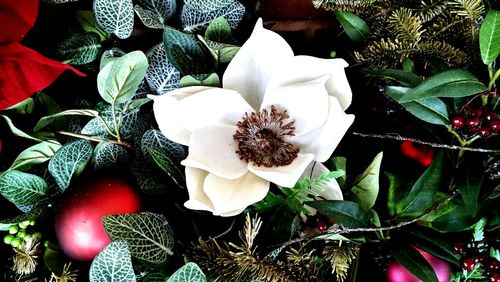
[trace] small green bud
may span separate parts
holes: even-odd
[[[20,238],[24,238],[22,239],[26,238],[27,234],[28,235],[25,230],[21,229],[17,234],[17,236]]]
[[[11,245],[14,249],[15,248],[19,247],[21,243],[21,239],[17,237],[16,237],[11,241]]]
[[[50,243],[49,240],[45,240],[43,243],[44,247],[47,248],[48,247]]]
[[[8,230],[10,234],[15,234],[17,233],[19,229],[17,225],[11,225]]]
[[[18,225],[21,229],[25,229],[28,225],[29,223],[25,221],[18,223]]]
[[[331,51],[329,55],[330,55],[330,58],[336,58],[337,54],[336,51]]]
[[[42,233],[40,232],[35,232],[31,235],[33,238],[40,239],[42,238]]]
[[[7,234],[4,238],[4,243],[8,245],[10,245],[13,240],[15,237],[15,236],[11,234]]]
[[[36,222],[35,220],[30,220],[29,223],[29,225],[34,226]]]

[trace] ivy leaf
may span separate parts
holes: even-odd
[[[148,147],[148,151],[149,153],[160,168],[180,187],[184,187],[185,180],[184,176],[177,166],[173,161],[171,155],[167,152],[156,147]]]
[[[444,156],[442,152],[437,154],[432,163],[414,184],[407,197],[403,200],[402,209],[402,215],[415,216],[422,214],[433,202],[433,198],[438,189],[441,182],[441,176]]]
[[[168,282],[206,282],[207,280],[205,275],[203,272],[196,263],[190,262],[189,262],[172,274],[172,276],[165,281]]]
[[[482,60],[484,64],[488,65],[494,62],[497,57],[500,53],[500,11],[490,9],[486,15],[481,25],[479,36],[479,44],[481,56]]]
[[[107,245],[93,260],[89,272],[89,278],[90,282],[103,282],[107,281],[111,282],[115,281],[132,282],[136,281],[136,277],[133,269],[130,252],[126,242],[122,240],[114,241]]]
[[[205,1],[189,0],[185,0],[184,3],[181,14],[181,20],[184,31],[191,32],[189,33],[201,32],[205,30],[214,19],[221,17],[225,17],[232,28],[236,28],[239,24],[245,12],[245,8],[242,4],[235,0],[209,0]]]
[[[163,43],[161,43],[152,47],[146,54],[146,56],[149,62],[149,67],[147,70],[145,78],[151,90],[155,92],[158,95],[162,95],[171,90],[178,88],[180,79],[180,73],[168,59]]]
[[[432,97],[408,102],[401,102],[402,97],[403,97],[412,90],[410,88],[391,86],[387,86],[385,92],[388,96],[402,105],[409,112],[416,117],[424,121],[432,124],[441,125],[449,125],[450,123],[448,116],[448,111],[446,105],[443,101],[436,97]]]
[[[41,142],[44,141],[40,139],[30,135],[21,130],[14,125],[12,121],[9,117],[4,115],[0,115],[5,121],[11,132],[13,134],[16,136],[32,140],[37,142]]]
[[[93,32],[88,32],[80,34],[73,34],[68,38],[59,44],[56,49],[56,53],[67,63],[75,65],[81,65],[89,63],[95,61],[98,57],[101,51],[101,46],[100,42],[101,40],[98,34]]]
[[[485,91],[486,89],[485,85],[469,72],[461,69],[454,69],[439,73],[430,77],[411,90],[398,101],[401,103],[409,102],[434,97],[464,97],[473,95]]]
[[[109,33],[114,33],[119,39],[126,39],[131,35],[134,23],[134,16],[132,0],[95,0],[93,7],[97,24],[105,31]]]
[[[391,253],[397,262],[398,261],[400,263],[408,270],[417,277],[423,281],[434,282],[432,281],[438,282],[438,279],[431,265],[427,261],[417,250],[410,246],[405,244],[401,244],[393,241],[388,245]]]
[[[162,29],[166,27],[165,22],[175,14],[176,8],[176,0],[139,0],[139,5],[135,5],[134,9],[138,16],[141,20],[145,26],[150,27],[148,28]]]
[[[181,145],[170,140],[163,135],[160,130],[156,129],[148,129],[142,136],[141,144],[141,148],[143,155],[146,159],[151,161],[153,160],[148,151],[148,148],[155,147],[168,152],[174,159],[172,160],[179,162],[183,160],[186,156],[184,149]]]
[[[162,175],[151,169],[151,165],[145,161],[139,160],[135,160],[131,166],[131,170],[135,177],[140,190],[146,194],[150,194],[151,195],[163,193],[168,190],[168,179]]]
[[[118,167],[126,163],[129,157],[128,151],[124,147],[117,144],[113,144],[108,142],[101,142],[95,147],[92,159],[94,169],[98,169]]]
[[[309,201],[305,203],[333,220],[340,225],[350,228],[354,228],[365,227],[370,224],[370,216],[360,205],[355,202],[335,200],[321,200],[319,201]]]
[[[66,144],[58,150],[49,162],[48,169],[55,180],[61,192],[64,192],[69,185],[73,175],[77,176],[81,173],[92,156],[93,148],[91,141],[82,140],[78,140]]]
[[[417,75],[415,73],[403,70],[395,69],[382,69],[380,70],[369,70],[367,73],[370,75],[379,76],[387,78],[393,79],[399,82],[404,86],[409,87],[414,87],[421,83],[422,79]]]
[[[367,210],[371,209],[374,205],[376,201],[378,195],[379,189],[379,178],[381,162],[382,162],[383,152],[379,152],[373,160],[370,165],[366,168],[364,172],[355,179],[353,188],[351,190],[351,198],[360,205],[363,209]]]
[[[209,54],[208,54],[199,46],[197,41],[192,36],[168,27],[164,29],[163,37],[163,41],[167,56],[169,62],[183,74],[191,74],[189,75],[211,73],[214,68],[214,58]]]
[[[62,146],[56,141],[43,141],[28,148],[22,151],[16,158],[8,170],[26,170],[30,169],[32,165],[40,164],[49,160]]]
[[[230,23],[223,17],[218,17],[210,23],[210,24],[205,32],[205,38],[212,41],[219,42],[230,42],[232,39],[232,35]]]
[[[111,240],[125,240],[129,245],[132,256],[143,261],[156,264],[160,264],[166,261],[168,256],[173,254],[172,250],[174,243],[173,233],[164,215],[145,212],[134,214],[119,214],[102,217],[103,225]]]
[[[99,35],[101,41],[108,39],[110,35],[102,30],[96,22],[94,13],[91,11],[81,10],[76,12],[76,17],[78,21],[82,27],[84,31],[89,32],[93,32]]]
[[[73,110],[68,110],[43,117],[39,120],[34,128],[34,131],[38,131],[54,122],[57,118],[65,116],[72,115],[86,116],[95,117],[99,115],[98,111],[86,109],[71,109]]]
[[[335,14],[337,19],[343,27],[346,33],[351,40],[356,41],[363,41],[367,39],[370,33],[369,28],[365,21],[356,15],[352,13],[344,11],[336,11]]]
[[[148,66],[148,62],[146,57],[142,51],[134,51],[108,62],[99,73],[97,77],[97,85],[99,93],[105,101],[111,104],[120,103],[124,103],[130,100],[134,95],[139,85],[145,77]]]
[[[19,207],[24,206],[32,206],[36,204],[45,197],[48,186],[44,179],[35,175],[15,170],[11,170],[0,174],[0,192],[5,198]]]

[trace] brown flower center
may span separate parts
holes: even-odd
[[[292,144],[286,141],[287,137],[294,136],[295,125],[293,120],[290,120],[286,110],[282,111],[277,110],[275,106],[271,106],[271,110],[264,109],[257,113],[245,114],[242,120],[237,123],[237,129],[233,137],[238,144],[238,150],[235,152],[240,155],[240,159],[242,159],[257,166],[273,167],[274,166],[284,166],[290,164],[297,156],[299,149]]]

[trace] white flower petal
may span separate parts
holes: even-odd
[[[208,211],[213,212],[213,206],[210,200],[203,190],[203,184],[208,174],[209,173],[205,171],[200,169],[189,167],[185,167],[186,179],[186,184],[189,195],[189,200],[184,203],[184,207],[195,210],[204,210]]]
[[[249,171],[260,177],[278,185],[284,187],[293,187],[296,183],[306,168],[311,162],[314,158],[314,154],[298,154],[297,158],[290,164],[286,166],[272,167],[257,166],[250,164],[248,166]]]
[[[323,192],[318,196],[327,200],[343,200],[343,195],[339,185],[335,179],[333,179],[326,183],[321,187],[324,188]],[[302,178],[307,177],[313,179],[321,175],[329,172],[329,169],[319,162],[312,162],[306,169],[301,177]]]
[[[345,113],[341,107],[338,101],[335,97],[330,96],[329,99],[329,116],[326,123],[321,127],[313,131],[301,136],[296,136],[290,137],[289,141],[299,147],[301,152],[306,153],[311,153],[315,155],[314,161],[325,162],[331,155],[340,142],[343,137],[354,120],[354,115]]]
[[[245,112],[253,112],[253,110],[243,98],[236,91],[218,88],[195,87],[190,89],[174,92],[175,95],[171,95],[153,96],[154,102],[153,106],[155,117],[160,129],[165,136],[173,141],[184,145],[188,145],[190,137],[192,131],[198,127],[217,123],[233,125],[243,118]]]
[[[233,135],[236,131],[236,126],[224,125],[221,124],[202,127],[198,128],[192,132],[189,144],[189,153],[187,158],[181,162],[182,165],[199,168],[223,178],[232,179],[240,178],[247,173],[247,162],[243,161],[237,153],[238,147],[237,142],[233,139]]]
[[[274,32],[263,28],[261,19],[259,19],[250,37],[241,48],[228,66],[223,77],[223,87],[227,89],[232,89],[238,91],[253,108],[259,110],[266,87],[271,76],[275,69],[293,57],[293,51],[283,38]]]
[[[328,116],[328,94],[325,88],[325,83],[329,76],[323,76],[313,80],[278,86],[268,86],[261,108],[270,108],[273,104],[279,109],[287,111],[291,119],[295,121],[295,128],[294,133],[298,136],[305,134],[321,126],[325,123]]]
[[[261,200],[265,197],[269,189],[269,182],[251,173],[248,173],[240,178],[232,180],[222,178],[209,173],[204,182],[204,190],[213,204],[214,208],[214,215],[220,215],[224,216],[233,215],[239,210],[241,212],[244,208]]]
[[[352,92],[347,79],[344,68],[348,66],[347,62],[342,59],[324,59],[308,56],[295,56],[284,63],[273,73],[268,85],[268,87],[274,87],[282,85],[291,85],[317,79],[322,76],[327,75],[326,88],[329,94],[330,95],[336,97],[339,101],[343,110],[347,109],[352,100]]]

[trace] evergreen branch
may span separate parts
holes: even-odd
[[[466,17],[470,20],[475,22],[477,20],[484,14],[484,6],[481,0],[452,0],[448,2],[451,9],[451,12],[457,14],[457,15]]]
[[[397,40],[406,41],[412,43],[418,43],[421,39],[422,32],[421,30],[421,23],[420,18],[412,13],[410,9],[406,8],[400,8],[392,13],[388,20],[388,26],[390,30],[392,30],[395,35]]]

